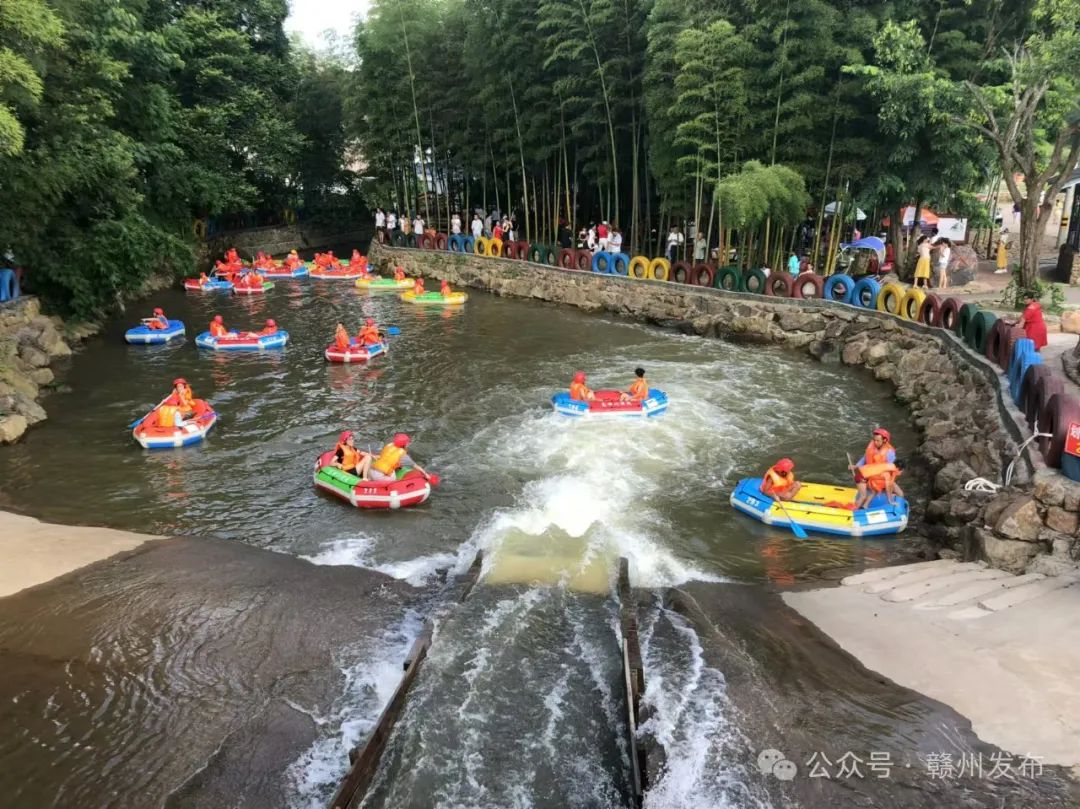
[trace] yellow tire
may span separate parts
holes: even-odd
[[[905,286],[894,282],[885,284],[881,289],[878,295],[876,303],[876,310],[899,316],[906,291]]]
[[[645,279],[649,278],[650,259],[640,255],[632,258],[628,266],[628,275],[633,278],[640,279]]]
[[[495,239],[488,240],[486,256],[493,257],[497,258],[502,257],[503,245],[503,241],[500,239]]]
[[[475,255],[486,256],[488,253],[489,242],[487,238],[479,235],[474,241],[473,249]]]
[[[926,294],[922,289],[914,287],[910,287],[907,291],[901,303],[900,312],[900,317],[905,320],[914,321],[918,321],[921,308],[926,298]]]
[[[193,233],[197,239],[205,239],[207,232],[207,224],[205,219],[195,219],[193,222]]]
[[[665,258],[655,258],[650,262],[648,276],[651,280],[664,281],[668,280],[671,268],[670,262]]]

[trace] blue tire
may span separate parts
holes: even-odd
[[[593,255],[591,265],[591,271],[595,273],[612,273],[612,254],[605,251],[599,251]]]
[[[844,274],[836,274],[828,277],[825,281],[822,295],[825,300],[847,303],[852,303],[856,282],[848,276]]]
[[[463,237],[461,244],[463,248],[463,252],[467,254],[473,254],[475,251],[475,237],[471,236]]]
[[[1021,356],[1017,367],[1017,371],[1015,378],[1010,376],[1010,394],[1014,402],[1019,406],[1022,382],[1029,368],[1033,365],[1042,364],[1042,356],[1035,352],[1030,352]]]
[[[1014,343],[1013,350],[1009,360],[1007,375],[1011,391],[1014,380],[1024,357],[1030,354],[1034,353],[1034,342],[1027,338],[1021,338]]]
[[[12,269],[5,268],[0,270],[0,302],[14,301],[20,297],[21,292],[17,277]]]
[[[448,250],[452,252],[465,252],[464,244],[465,240],[463,236],[459,234],[451,235],[448,241]]]
[[[872,310],[876,309],[877,299],[881,289],[880,283],[875,279],[867,277],[860,280],[854,285],[849,302],[860,307]]]
[[[610,267],[610,271],[617,275],[628,276],[629,270],[630,256],[620,252],[612,255]]]

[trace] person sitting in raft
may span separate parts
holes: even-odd
[[[875,428],[872,434],[872,438],[861,458],[848,468],[854,473],[857,489],[855,510],[866,509],[877,494],[885,491],[889,505],[895,504],[895,495],[903,497],[903,490],[895,483],[900,470],[896,463],[896,452],[892,445],[890,432],[883,428]],[[870,472],[872,467],[877,468],[869,475],[864,474],[864,469]]]
[[[225,337],[230,333],[224,325],[222,316],[219,314],[214,316],[212,322],[210,323],[209,330],[212,337]]]
[[[266,319],[264,328],[257,333],[261,336],[268,336],[276,334],[278,330],[275,319]]]
[[[302,263],[299,257],[296,249],[292,249],[284,261],[285,266],[290,269],[295,269]]]
[[[788,458],[782,458],[766,471],[760,487],[761,493],[776,500],[789,501],[795,497],[801,488],[801,483],[795,479],[793,461]]]
[[[342,431],[334,451],[335,459],[332,466],[361,477],[361,469],[365,470],[370,464],[370,455],[355,448],[354,435],[351,431]]]
[[[178,378],[173,381],[173,391],[166,399],[163,405],[175,408],[181,419],[185,419],[200,415],[206,411],[207,405],[204,400],[196,399],[190,386],[184,378]],[[163,426],[173,426],[171,422]],[[174,426],[183,426],[181,423]]]
[[[242,262],[235,248],[229,248],[226,253],[226,262],[229,264],[241,264]]]
[[[205,284],[209,283],[211,279],[205,272],[200,272],[199,282],[200,286],[204,286]]]
[[[154,308],[152,318],[143,318],[142,321],[150,330],[159,330],[169,328],[169,321],[161,308]]]
[[[634,370],[636,378],[632,383],[628,392],[620,392],[620,401],[641,401],[647,398],[649,394],[649,388],[644,369],[639,367]]]
[[[348,349],[350,344],[350,338],[347,330],[343,323],[339,321],[336,328],[334,337],[335,347],[340,351],[344,351]]]
[[[381,336],[373,318],[368,317],[358,333],[357,338],[357,342],[361,345],[368,346],[375,345],[381,342]]]
[[[447,280],[443,279],[440,286],[440,291],[441,295],[445,298],[449,298],[454,294]]]
[[[423,278],[417,278],[414,285],[413,291],[415,296],[420,296],[425,294],[424,283]]]
[[[585,385],[586,377],[584,372],[578,371],[574,375],[570,389],[570,395],[572,400],[587,402],[595,399],[594,393]]]
[[[394,280],[399,282],[405,280],[405,272],[403,268],[399,266],[397,266],[394,271],[394,275],[393,276]]]
[[[359,268],[366,265],[366,258],[361,255],[357,249],[353,249],[349,264],[350,268]]]
[[[404,433],[396,433],[391,443],[386,444],[382,449],[378,457],[370,461],[369,467],[366,471],[370,477],[363,478],[378,481],[390,481],[395,479],[395,472],[403,466],[410,466],[430,480],[430,475],[418,465],[407,453],[406,448],[411,441],[410,437]]]
[[[1025,296],[1026,305],[1020,318],[1017,322],[1018,326],[1024,329],[1026,337],[1034,342],[1036,351],[1047,345],[1047,330],[1040,304],[1037,298],[1029,294]]]

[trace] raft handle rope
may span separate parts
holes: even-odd
[[[999,489],[1010,485],[1016,463],[1025,449],[1035,440],[1041,438],[1053,438],[1053,434],[1038,431],[1038,423],[1036,419],[1033,434],[1021,444],[1012,460],[1007,467],[1004,476],[1004,484],[997,484],[982,477],[976,477],[969,480],[964,487],[965,491],[972,491],[988,493],[996,493]]]

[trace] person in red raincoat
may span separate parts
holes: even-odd
[[[1026,306],[1017,325],[1024,329],[1027,338],[1034,342],[1036,351],[1047,345],[1047,329],[1044,321],[1040,303],[1034,297],[1028,296]]]

